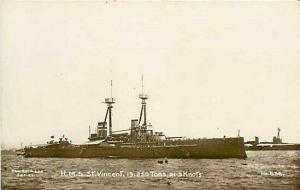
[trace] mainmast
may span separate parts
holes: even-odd
[[[141,79],[142,85],[142,92],[143,93],[139,94],[139,97],[142,101],[142,106],[139,119],[139,123],[140,125],[141,121],[143,115],[143,122],[142,126],[146,128],[147,124],[146,115],[146,100],[148,99],[148,95],[144,93],[144,87],[143,78],[143,74]]]

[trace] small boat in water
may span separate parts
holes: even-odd
[[[25,155],[25,150],[23,149],[18,149],[15,151],[18,156],[22,156]]]

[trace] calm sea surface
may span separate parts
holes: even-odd
[[[244,160],[242,159],[168,159],[168,163],[159,164],[160,159],[137,159],[133,160],[125,159],[85,159],[45,158],[26,158],[12,154],[2,152],[1,159],[1,189],[300,189],[300,151],[247,151],[248,158]]]

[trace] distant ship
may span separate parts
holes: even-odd
[[[155,132],[150,128],[152,127],[151,123],[147,123],[146,100],[148,99],[148,95],[143,92],[138,96],[140,97],[142,106],[140,112],[139,119],[132,119],[130,129],[126,129],[117,131],[112,131],[112,109],[116,99],[112,97],[112,81],[111,83],[111,97],[106,99],[103,103],[107,104],[107,108],[104,121],[98,122],[95,133],[91,133],[89,128],[89,142],[79,145],[73,144],[64,136],[57,141],[53,141],[55,137],[51,136],[51,140],[44,145],[30,146],[24,148],[24,157],[55,157],[78,158],[217,158],[239,158],[243,159],[247,157],[245,150],[244,141],[244,137],[226,138],[224,135],[224,138],[200,139],[188,139],[181,137],[167,137],[161,132]],[[143,78],[142,80],[142,90],[143,88]]]
[[[245,149],[250,151],[269,150],[300,150],[300,144],[288,143],[284,143],[280,137],[280,133],[281,129],[279,128],[277,128],[277,136],[273,136],[273,141],[271,142],[260,142],[258,137],[256,136],[254,141],[249,141],[245,142]]]

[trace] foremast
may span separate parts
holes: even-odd
[[[110,92],[110,96],[109,98],[105,98],[103,104],[104,102],[107,106],[107,108],[104,120],[103,122],[98,122],[98,124],[96,128],[96,132],[91,134],[90,133],[90,126],[89,129],[89,138],[87,138],[91,141],[99,140],[103,140],[108,138],[111,139],[112,137],[113,132],[112,129],[112,111],[113,105],[115,102],[115,98],[113,98],[112,91],[112,79],[110,82],[111,91]],[[108,127],[109,129],[107,134],[107,120],[108,122]]]
[[[112,79],[110,84],[111,86],[111,94],[110,98],[105,98],[105,102],[102,103],[108,104],[107,105],[107,109],[104,121],[105,125],[106,123],[107,118],[108,116],[109,130],[109,134],[108,134],[111,138],[112,134],[112,110],[113,106],[112,106],[115,102],[115,98],[112,97]]]

